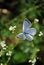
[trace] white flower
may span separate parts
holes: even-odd
[[[34,65],[36,64],[31,64]]]
[[[13,28],[16,28],[16,26],[13,26]]]
[[[3,46],[3,50],[6,50],[8,48],[4,47]]]
[[[38,21],[40,20],[36,19],[33,21],[40,22]]]
[[[5,41],[0,41],[0,46],[2,46],[2,48],[6,46]]]
[[[1,65],[3,65],[3,63],[0,64]]]
[[[40,30],[39,36],[42,36],[43,34]]]
[[[29,63],[33,61],[31,60],[29,60]]]
[[[10,26],[9,29],[10,31],[14,31],[16,27],[17,26]]]
[[[9,51],[5,54],[8,56],[11,56],[12,52],[13,51]]]
[[[14,29],[13,28],[11,25],[9,28],[10,31]]]
[[[33,61],[32,59],[32,64],[35,64],[36,60],[35,58]]]
[[[38,56],[37,59],[41,60],[40,56],[39,58]]]

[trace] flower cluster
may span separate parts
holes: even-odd
[[[8,51],[6,54],[7,56],[11,56],[12,55],[12,51]]]
[[[10,25],[9,30],[13,32],[11,33],[14,33],[14,31],[16,27],[17,26],[11,26]]]
[[[39,36],[42,36],[43,34],[40,30]]]
[[[5,41],[0,41],[0,45],[4,51],[5,49],[6,51],[6,46]]]
[[[34,58],[33,60],[29,60],[30,63],[31,61],[32,65],[35,65],[36,59]]]
[[[0,46],[5,47],[6,46],[5,41],[0,41]]]
[[[1,46],[0,50],[1,48],[0,53],[0,57],[1,57],[5,49],[6,51],[7,47],[5,43],[5,41],[0,41],[0,48]]]

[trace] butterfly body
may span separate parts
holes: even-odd
[[[24,35],[27,34],[29,33],[23,32]]]
[[[17,35],[17,38],[22,39],[33,40],[34,36],[36,33],[36,32],[35,28],[29,28],[31,27],[31,23],[26,19],[23,24],[23,32]]]

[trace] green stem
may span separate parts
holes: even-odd
[[[8,65],[9,60],[10,62],[11,57],[9,57],[7,61],[4,65]]]

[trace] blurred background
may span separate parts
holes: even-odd
[[[0,0],[0,65],[24,65],[22,64],[29,65],[44,65],[44,0],[39,1],[41,0]],[[16,39],[16,35],[22,32],[22,27],[24,26],[22,26],[25,19],[26,17],[32,24],[32,28],[35,28],[36,30],[36,35],[35,35],[33,40],[32,41],[26,40]]]

